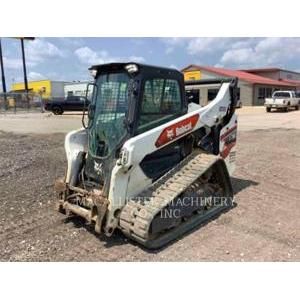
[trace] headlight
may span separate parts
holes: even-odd
[[[126,149],[122,149],[120,155],[120,159],[121,165],[125,166],[128,162],[129,154],[129,153]]]
[[[95,78],[97,74],[97,70],[93,69],[90,69],[92,70],[88,70],[90,71],[90,75],[94,78]]]
[[[133,73],[139,72],[138,71],[138,66],[135,64],[129,64],[125,66],[125,68],[127,71],[127,72],[132,74]]]

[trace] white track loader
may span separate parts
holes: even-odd
[[[83,120],[83,128],[66,134],[65,147],[67,158],[67,169],[65,178],[56,181],[55,187],[59,200],[59,211],[71,215],[79,215],[93,225],[97,233],[111,236],[117,228],[127,236],[148,248],[158,248],[163,246],[202,223],[211,219],[233,206],[233,192],[230,178],[235,166],[237,119],[235,114],[237,78],[184,82],[183,74],[176,70],[167,68],[131,63],[115,63],[93,66],[89,69],[94,73],[93,94],[88,110],[88,124]],[[188,102],[185,96],[185,86],[196,84],[222,84],[215,99],[203,107],[197,104]]]

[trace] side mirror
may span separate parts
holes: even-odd
[[[90,119],[91,121],[94,117],[95,113],[95,106],[96,105],[93,104],[89,105],[88,114],[89,121]]]

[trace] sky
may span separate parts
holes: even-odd
[[[37,38],[33,41],[25,41],[25,48],[27,67],[27,72],[29,80],[49,79],[53,80],[76,81],[91,80],[88,69],[91,65],[119,61],[132,61],[181,69],[190,64],[207,65],[219,67],[238,69],[264,67],[278,67],[291,70],[300,71],[300,38],[223,38],[213,37],[205,38],[201,37],[189,38],[96,38],[59,38]],[[7,90],[10,90],[11,83],[23,81],[23,74],[20,41],[12,38],[2,38],[2,44]]]

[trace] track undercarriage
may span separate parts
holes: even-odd
[[[163,246],[198,225],[216,216],[233,205],[233,194],[230,180],[226,168],[223,167],[224,162],[217,157],[206,153],[196,152],[188,157],[176,167],[165,175],[148,189],[126,204],[121,213],[120,218],[120,227],[126,236],[140,243],[148,248],[158,248]]]

